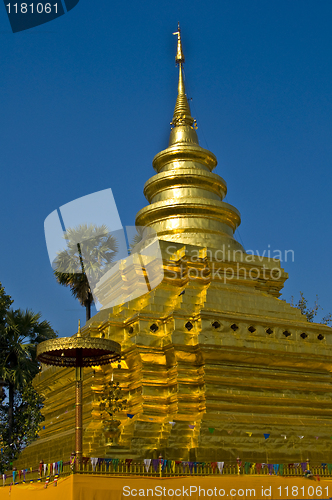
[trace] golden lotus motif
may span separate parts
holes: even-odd
[[[113,421],[108,422],[104,425],[103,432],[104,435],[106,439],[105,440],[105,446],[109,447],[113,446],[118,443],[118,441],[121,431],[119,428],[121,421],[117,420],[113,420]]]

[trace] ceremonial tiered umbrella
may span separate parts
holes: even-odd
[[[77,336],[52,339],[40,343],[37,347],[37,357],[38,361],[44,364],[62,367],[76,367],[76,382],[75,425],[76,466],[79,470],[82,460],[83,443],[82,434],[82,410],[83,388],[83,367],[99,366],[111,363],[121,359],[121,346],[116,342],[109,339],[89,337],[82,337],[79,326]]]

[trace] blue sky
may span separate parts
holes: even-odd
[[[187,95],[192,99],[192,114],[197,120],[200,143],[216,155],[219,163],[215,171],[228,182],[227,200],[241,211],[242,221],[237,237],[247,250],[294,250],[294,262],[284,262],[283,266],[289,275],[282,298],[298,297],[301,290],[312,303],[317,293],[325,314],[332,311],[331,233],[332,139],[332,2],[299,0],[180,1],[152,2],[79,0],[79,4],[67,14],[49,23],[24,32],[12,34],[4,5],[0,9],[0,103],[1,221],[0,280],[15,301],[14,306],[39,311],[62,336],[75,334],[79,317],[84,324],[85,312],[66,289],[55,283],[48,257],[44,235],[44,220],[53,211],[72,200],[111,187],[123,225],[133,225],[137,211],[147,204],[142,192],[145,181],[154,174],[151,163],[154,155],[167,146],[177,87],[177,72],[175,64],[176,37],[172,36],[180,20],[186,59],[185,70]]]

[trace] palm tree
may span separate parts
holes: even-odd
[[[14,401],[15,391],[22,389],[25,385],[29,383],[38,372],[38,363],[36,357],[36,349],[38,344],[43,341],[48,339],[55,338],[57,335],[47,321],[40,321],[41,313],[34,313],[29,310],[24,311],[20,310],[9,310],[6,315],[4,328],[0,332],[0,379],[2,379],[2,384],[8,387],[8,435],[9,443],[11,442],[14,420]]]
[[[91,289],[98,281],[112,262],[118,250],[117,242],[115,237],[111,235],[105,225],[99,226],[85,224],[71,229],[67,229],[64,237],[67,243],[67,249],[59,252],[53,264],[54,269],[54,274],[59,284],[70,287],[73,296],[78,299],[82,306],[86,307],[86,320],[88,321],[91,317],[91,305],[93,302],[93,297]]]

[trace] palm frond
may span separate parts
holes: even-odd
[[[58,253],[53,265],[54,269],[54,274],[59,284],[70,288],[73,296],[84,306],[93,302],[93,298],[91,293],[91,289],[107,270],[116,257],[118,250],[118,243],[116,238],[109,231],[106,225],[98,226],[84,224],[74,228],[68,228],[64,236],[67,244],[66,249]]]

